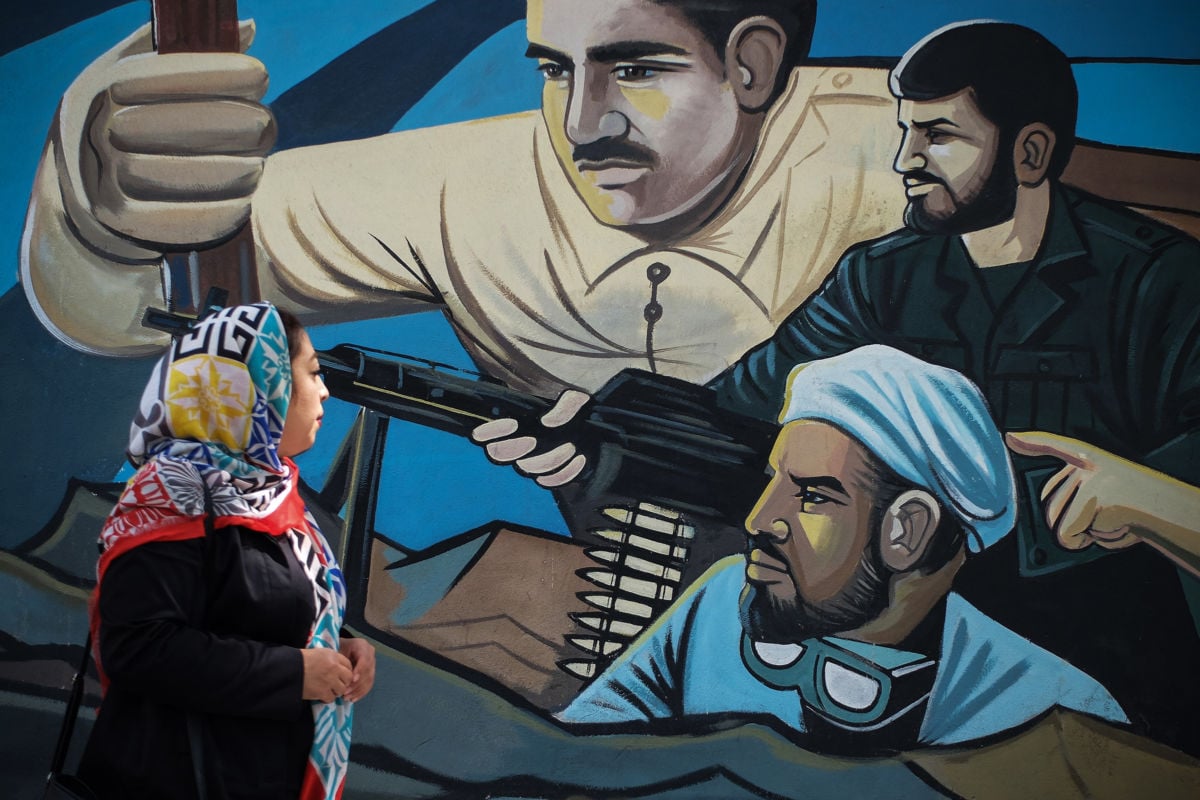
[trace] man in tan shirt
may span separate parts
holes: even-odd
[[[766,336],[817,287],[840,251],[895,226],[903,204],[890,164],[896,133],[884,69],[794,67],[807,52],[815,3],[808,1],[729,3],[714,27],[696,16],[694,2],[535,0],[528,5],[529,51],[546,77],[542,111],[282,152],[263,159],[274,138],[270,114],[259,102],[267,80],[262,64],[242,54],[151,55],[143,30],[97,61],[69,89],[51,134],[31,204],[22,256],[22,281],[43,323],[73,345],[96,352],[131,355],[156,351],[166,338],[139,326],[142,308],[167,303],[161,253],[227,237],[250,214],[254,228],[256,273],[262,294],[318,324],[441,307],[475,362],[512,386],[550,396],[568,385],[593,391],[623,367],[641,367],[697,381],[709,379]]]

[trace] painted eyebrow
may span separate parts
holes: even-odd
[[[622,41],[587,49],[587,56],[589,60],[601,63],[612,63],[661,55],[673,55],[686,56],[691,54],[686,49],[660,42],[648,41]],[[568,55],[541,44],[529,43],[525,54],[527,58],[540,58],[564,64],[571,64],[572,60]]]
[[[587,55],[590,60],[602,63],[611,63],[621,61],[634,60],[650,56],[669,55],[687,56],[691,54],[686,49],[660,42],[635,40],[618,42],[598,46],[587,49]]]
[[[799,488],[810,489],[823,489],[827,491],[835,491],[849,498],[849,494],[840,481],[831,476],[827,476],[805,477],[793,475],[789,475],[790,480]]]
[[[537,59],[544,59],[565,64],[570,64],[571,60],[569,56],[546,46],[530,42],[524,55],[528,58]]]
[[[956,128],[960,127],[958,124],[946,118],[940,117],[935,119],[924,121],[915,120],[911,123],[913,127],[923,130],[939,126],[946,126]]]

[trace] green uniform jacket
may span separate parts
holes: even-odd
[[[865,344],[882,343],[963,372],[981,388],[1002,431],[1038,429],[1078,438],[1194,484],[1200,484],[1200,244],[1183,234],[1130,211],[1062,186],[1056,190],[1042,247],[1013,290],[994,310],[960,238],[900,231],[850,249],[816,295],[789,317],[773,336],[712,382],[723,406],[766,418],[777,417],[791,367],[798,363],[838,354]],[[1058,461],[1015,458],[1020,496],[1018,532],[969,562],[956,588],[987,614],[1075,664],[1110,689],[1143,732],[1196,753],[1200,748],[1200,730],[1182,709],[1200,707],[1200,642],[1177,571],[1160,555],[1141,545],[1114,554],[1094,548],[1074,553],[1057,546],[1036,500],[1041,484],[1062,465]]]

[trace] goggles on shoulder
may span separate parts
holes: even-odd
[[[754,641],[743,632],[741,644],[741,657],[747,668],[758,680],[776,689],[797,691],[804,706],[835,726],[850,730],[868,731],[882,728],[925,702],[931,693],[937,661],[923,654],[835,637],[813,638],[800,643],[779,644]]]

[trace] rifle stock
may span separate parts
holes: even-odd
[[[212,287],[224,287],[230,294],[232,304],[256,302],[260,294],[254,262],[254,242],[251,225],[247,221],[242,227],[221,241],[206,243],[189,252],[164,253],[170,295],[168,303],[171,311],[198,314],[203,310],[201,301]],[[216,52],[239,52],[241,48],[236,0],[151,0],[151,19],[155,51],[161,54]]]

